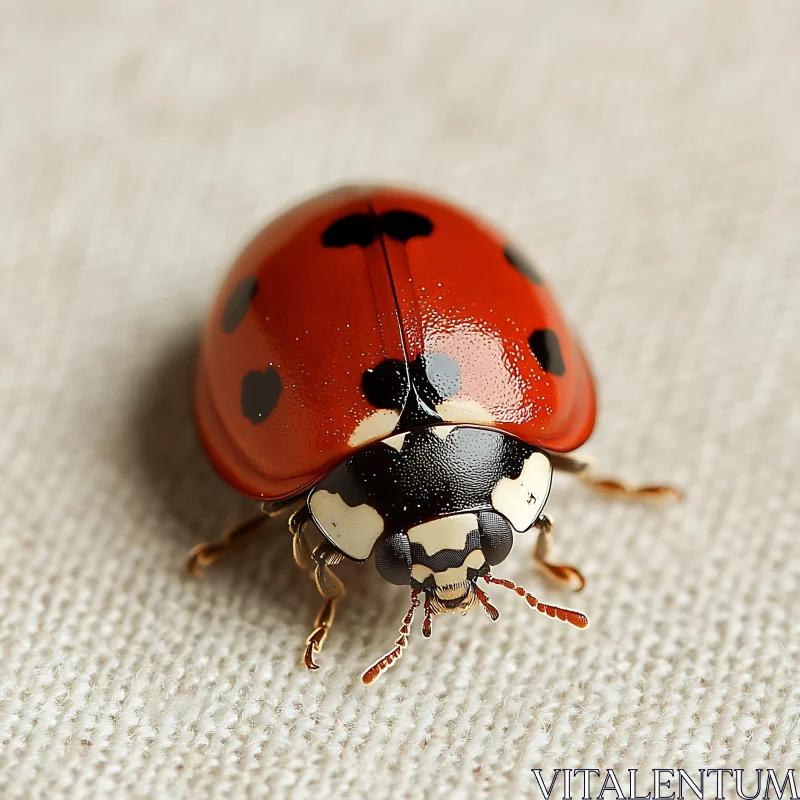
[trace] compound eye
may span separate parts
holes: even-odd
[[[506,559],[510,552],[513,544],[513,532],[511,526],[502,515],[492,512],[483,512],[478,515],[480,538],[480,546],[487,563],[491,565],[499,564]]]
[[[406,533],[400,532],[381,538],[378,542],[375,549],[375,560],[377,571],[387,581],[396,585],[409,585],[411,578],[411,547]]]

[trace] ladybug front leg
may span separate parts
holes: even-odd
[[[305,571],[310,571],[314,569],[313,550],[309,539],[305,532],[305,524],[311,520],[307,505],[304,505],[293,513],[289,519],[289,528],[293,538],[293,553],[294,559],[298,567]]]
[[[551,452],[548,453],[553,469],[577,475],[585,484],[591,488],[615,497],[637,500],[647,499],[664,500],[683,500],[683,492],[674,486],[658,484],[637,486],[627,483],[615,478],[595,476],[595,462],[591,458]]]
[[[314,661],[314,654],[319,653],[327,636],[334,619],[336,603],[345,595],[345,589],[343,584],[330,568],[343,560],[344,555],[329,543],[325,542],[316,547],[313,552],[312,557],[315,564],[314,579],[318,590],[325,600],[315,620],[314,629],[306,641],[306,649],[304,655],[304,663],[310,669],[317,669],[318,665]]]
[[[293,536],[293,555],[298,566],[307,571],[313,571],[313,576],[318,590],[325,600],[315,620],[314,629],[307,639],[304,662],[309,669],[318,669],[313,656],[320,651],[334,620],[336,604],[345,594],[345,587],[330,568],[343,560],[344,555],[328,542],[320,544],[312,550],[311,544],[305,532],[305,526],[311,519],[307,506],[303,506],[290,517],[289,526]]]
[[[585,580],[581,572],[575,567],[563,564],[556,564],[547,560],[552,549],[553,541],[552,531],[553,525],[553,519],[547,514],[542,514],[537,520],[533,527],[539,532],[533,555],[535,565],[549,578],[576,591],[580,591],[585,586]]]

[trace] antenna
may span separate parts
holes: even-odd
[[[415,610],[420,604],[418,597],[421,590],[413,590],[411,594],[411,605],[404,619],[399,631],[399,636],[396,641],[396,647],[378,660],[364,672],[361,678],[362,682],[367,685],[371,684],[394,664],[401,656],[408,643],[408,636],[410,632]]]
[[[569,609],[539,602],[537,598],[528,592],[522,587],[509,580],[495,578],[488,574],[483,576],[486,583],[495,584],[510,589],[525,599],[530,606],[539,612],[569,623],[580,629],[586,628],[589,624],[589,620],[583,613]],[[491,614],[488,609],[488,600],[484,600],[485,594],[479,590],[479,597],[487,609],[487,613]]]
[[[426,594],[424,605],[425,616],[422,627],[422,635],[426,638],[430,638],[432,631],[432,617],[434,613],[431,603],[430,597]]]

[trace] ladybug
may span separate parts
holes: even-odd
[[[589,365],[535,265],[502,235],[466,211],[428,195],[384,187],[346,187],[311,198],[270,222],[247,246],[224,281],[205,328],[196,374],[194,402],[197,429],[211,462],[227,483],[262,503],[262,513],[231,530],[221,541],[196,547],[189,556],[189,570],[195,574],[274,515],[287,514],[296,564],[312,573],[324,601],[306,645],[304,662],[312,670],[345,589],[333,570],[344,558],[362,562],[372,557],[381,576],[391,583],[410,587],[410,602],[395,647],[366,670],[361,679],[370,684],[398,660],[406,646],[416,608],[423,605],[422,635],[430,637],[434,615],[482,608],[494,621],[499,615],[485,592],[488,585],[511,589],[539,612],[584,629],[589,622],[583,613],[549,604],[492,572],[510,553],[515,535],[536,532],[534,563],[548,576],[579,591],[585,582],[578,569],[549,561],[553,521],[544,511],[554,470],[573,472],[604,491],[646,497],[678,496],[667,486],[630,487],[618,481],[593,479],[588,460],[568,454],[589,438],[596,418],[595,389]]]

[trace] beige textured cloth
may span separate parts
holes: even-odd
[[[1,797],[181,798],[410,796],[536,795],[532,767],[789,767],[800,761],[798,463],[800,171],[800,6],[793,2],[385,2],[169,1],[39,3],[7,0],[0,9],[0,762]],[[187,396],[197,330],[228,263],[248,236],[276,211],[323,186],[369,178],[415,184],[479,209],[535,256],[585,341],[599,379],[602,413],[589,448],[607,469],[647,480],[671,479],[689,490],[685,505],[661,509],[606,502],[560,476],[547,508],[557,519],[557,557],[581,565],[590,583],[576,598],[544,584],[529,564],[531,541],[521,537],[501,573],[552,601],[586,610],[594,624],[584,633],[536,616],[512,593],[492,592],[502,618],[494,625],[482,614],[436,620],[430,642],[415,634],[403,661],[376,686],[363,688],[358,675],[393,642],[409,593],[380,581],[372,565],[342,570],[350,589],[314,675],[298,664],[318,603],[313,587],[293,566],[288,534],[280,527],[197,583],[183,573],[184,554],[252,508],[214,476],[193,434]]]

